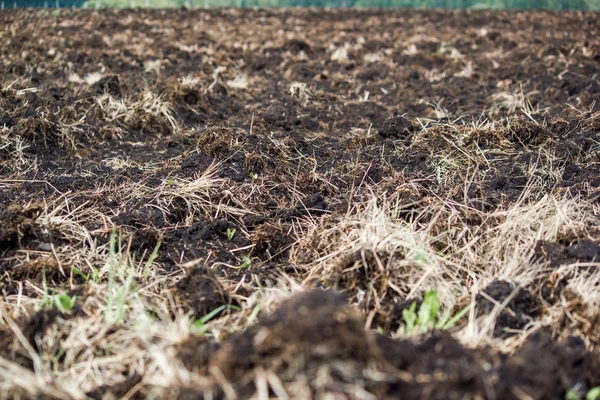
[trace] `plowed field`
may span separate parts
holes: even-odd
[[[599,399],[600,381],[600,103],[600,17],[598,13],[378,10],[29,10],[0,12],[0,398],[375,399]]]

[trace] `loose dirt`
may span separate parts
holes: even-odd
[[[0,398],[287,398],[559,399],[584,394],[600,384],[599,206],[600,199],[600,36],[597,13],[380,10],[25,10],[0,12],[0,376]],[[454,315],[469,306],[468,312],[450,328],[406,332],[406,315],[412,304],[422,310],[426,290],[436,290],[443,309]]]

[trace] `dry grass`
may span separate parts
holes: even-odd
[[[96,100],[108,121],[120,121],[128,123],[141,116],[148,115],[154,117],[167,123],[175,132],[178,128],[173,109],[171,104],[160,95],[147,91],[143,91],[137,99],[118,99],[108,94],[100,95]]]
[[[279,272],[266,287],[254,277],[222,282],[241,310],[221,314],[206,323],[202,334],[217,343],[255,324],[258,318],[276,310],[283,299],[316,286],[343,291],[350,304],[365,312],[367,331],[377,328],[374,322],[381,310],[403,299],[417,299],[429,290],[435,290],[445,310],[454,310],[470,304],[470,312],[453,332],[455,338],[470,348],[488,345],[505,352],[513,352],[534,331],[544,326],[578,332],[592,349],[599,343],[596,311],[600,300],[596,290],[600,280],[596,263],[564,265],[553,273],[557,276],[570,275],[566,289],[575,295],[557,302],[510,339],[495,338],[493,332],[496,321],[518,291],[497,304],[489,315],[477,315],[474,301],[489,283],[504,279],[526,288],[547,276],[547,263],[535,258],[536,245],[541,241],[555,242],[565,236],[590,237],[600,221],[594,205],[583,199],[567,195],[550,194],[562,175],[552,155],[546,154],[527,165],[530,178],[518,201],[486,212],[435,194],[407,204],[397,194],[424,189],[418,182],[405,182],[392,196],[378,186],[359,184],[349,196],[351,205],[346,213],[297,219],[291,226],[295,241],[290,250],[289,262],[301,273],[292,277]],[[83,292],[74,295],[77,307],[67,311],[31,342],[17,324],[49,309],[60,292],[48,291],[43,281],[21,281],[19,293],[3,297],[1,330],[14,336],[16,346],[26,352],[34,363],[33,372],[6,358],[0,358],[2,392],[32,397],[83,398],[93,389],[118,385],[132,376],[141,378],[125,395],[126,399],[142,391],[161,397],[171,397],[181,388],[191,387],[211,393],[216,385],[226,392],[234,390],[217,370],[206,376],[185,368],[178,356],[181,344],[196,335],[191,315],[176,304],[171,287],[193,264],[181,264],[181,270],[165,275],[162,265],[146,252],[142,259],[130,252],[131,232],[113,233],[111,241],[100,244],[96,241],[97,234],[110,235],[115,219],[89,201],[75,205],[67,194],[45,205],[35,223],[41,230],[60,232],[60,244],[51,243],[45,251],[20,252],[15,268],[26,268],[36,260],[53,259],[61,277],[72,288],[78,287],[76,270],[87,276]],[[239,219],[252,213],[247,204],[260,201],[265,191],[282,190],[301,202],[301,189],[294,181],[280,187],[270,180],[240,185],[234,194],[230,180],[219,177],[220,164],[213,164],[191,179],[165,178],[156,186],[145,184],[101,187],[92,192],[96,196],[121,196],[125,204],[138,204],[140,197],[168,218],[183,212],[182,225],[189,226],[201,217]],[[468,142],[472,131],[493,131],[494,125],[486,122],[444,132],[453,142],[432,158],[438,187],[471,186],[486,169],[486,154]],[[258,367],[252,371],[257,397],[269,387],[286,397],[297,390],[311,392],[320,386],[314,377],[285,378]],[[104,110],[115,118],[126,118],[123,103],[104,97]],[[429,141],[441,127],[424,125],[416,141]],[[370,399],[368,389],[357,385],[347,389]],[[415,334],[399,328],[388,334],[395,338]],[[328,182],[328,178],[313,168],[314,180]],[[91,233],[87,227],[93,220],[98,228]],[[379,183],[385,188],[392,177]],[[379,366],[370,373],[383,374]]]
[[[530,283],[545,267],[541,264],[531,264],[535,245],[539,240],[556,241],[559,235],[574,232],[580,235],[599,221],[591,205],[580,199],[545,197],[529,205],[519,203],[506,210],[484,213],[450,201],[438,201],[434,204],[411,206],[397,204],[386,198],[373,197],[367,204],[358,204],[344,218],[326,219],[299,237],[291,258],[300,263],[312,260],[308,280],[327,282],[333,274],[343,281],[346,275],[354,281],[358,275],[364,275],[364,282],[338,283],[340,289],[349,289],[344,286],[349,284],[353,300],[369,309],[388,299],[412,297],[429,289],[437,289],[445,302],[461,296],[469,296],[476,279],[480,288],[497,279],[508,279],[525,284]],[[397,217],[409,206],[415,216],[408,221]],[[482,221],[474,226],[465,225],[465,216]],[[530,195],[524,191],[523,198]]]
[[[217,219],[226,216],[237,217],[249,214],[250,210],[240,207],[232,192],[226,189],[231,187],[226,179],[217,177],[219,170],[219,164],[212,164],[203,172],[190,179],[166,178],[158,188],[154,188],[143,186],[137,187],[134,191],[136,197],[140,195],[154,197],[150,203],[154,205],[166,215],[181,211],[182,205],[186,212],[184,220],[185,224],[189,225],[200,216],[204,216]]]
[[[386,360],[379,342],[396,344],[400,359],[439,334],[429,328],[409,330],[405,311],[432,292],[440,301],[440,314],[467,313],[445,332],[457,348],[432,347],[431,354],[445,362],[455,354],[494,359],[481,369],[492,379],[536,332],[548,330],[553,340],[580,337],[587,352],[600,346],[600,264],[598,258],[578,255],[600,243],[598,188],[590,183],[598,163],[600,114],[572,109],[569,122],[545,113],[540,92],[506,80],[477,101],[487,111],[476,121],[461,117],[465,99],[439,98],[428,93],[421,99],[406,95],[404,80],[417,87],[431,88],[430,82],[456,89],[468,80],[485,82],[490,76],[459,40],[447,44],[432,36],[414,32],[413,39],[376,43],[342,30],[332,33],[329,48],[310,39],[292,43],[292,34],[265,43],[235,42],[232,47],[244,57],[234,60],[213,49],[230,48],[226,24],[205,34],[193,23],[188,28],[210,45],[175,43],[161,62],[143,59],[154,52],[150,38],[128,31],[99,39],[126,48],[153,84],[141,87],[123,85],[123,95],[95,92],[103,74],[68,75],[69,94],[79,98],[84,114],[33,109],[27,135],[20,133],[21,118],[12,127],[0,127],[0,195],[10,206],[0,212],[0,398],[257,398],[382,398],[392,388],[410,384],[441,385],[455,376],[446,363],[414,375]],[[376,120],[390,110],[401,101],[435,119],[398,118],[397,131],[385,138]],[[25,78],[2,85],[7,105],[48,100]],[[293,303],[315,287],[342,293],[341,305]],[[166,76],[175,68],[169,58],[178,50],[204,61],[193,73],[177,66],[178,80]],[[304,70],[282,58],[282,67],[270,65],[271,57],[245,59],[246,49],[303,61]],[[498,68],[509,54],[500,50],[488,53],[490,68]],[[505,281],[510,292],[495,296],[487,288]],[[264,83],[270,74],[282,78],[273,93]],[[513,300],[534,302],[534,310],[517,310]],[[412,67],[409,59],[422,57],[431,68]],[[515,328],[505,320],[526,314]],[[170,29],[157,20],[152,29]],[[486,387],[486,398],[494,398],[493,388]],[[321,65],[310,63],[325,52]],[[491,33],[482,28],[481,42]]]
[[[24,152],[29,146],[28,142],[22,137],[11,134],[10,130],[4,127],[0,127],[0,171],[4,172],[7,171],[9,176],[12,174],[25,174],[30,171],[35,171],[37,165],[37,161],[31,159],[31,157]]]

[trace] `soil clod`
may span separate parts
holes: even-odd
[[[392,116],[387,118],[383,122],[379,127],[378,131],[381,136],[385,138],[401,139],[410,141],[410,138],[416,129],[413,124],[409,119],[404,117],[397,114],[393,114]]]

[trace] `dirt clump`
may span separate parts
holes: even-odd
[[[497,398],[518,398],[516,393],[524,393],[533,398],[563,398],[564,387],[573,388],[574,392],[580,395],[591,389],[590,385],[595,385],[599,382],[597,370],[600,360],[597,356],[587,353],[583,341],[577,337],[568,337],[564,343],[559,344],[552,341],[549,333],[542,331],[531,336],[523,346],[507,359],[500,371],[500,375],[507,378],[498,383]],[[533,363],[529,361],[534,358],[537,360]],[[511,382],[510,386],[507,382]]]
[[[36,237],[35,230],[37,218],[43,209],[43,205],[38,203],[30,203],[25,206],[18,204],[11,204],[0,213],[0,251],[6,251],[18,247],[22,247],[27,241]]]
[[[395,113],[392,116],[385,119],[378,129],[379,135],[385,138],[400,139],[410,142],[411,135],[415,132],[416,129],[412,122],[408,119]]]
[[[25,350],[19,332],[0,320],[0,385],[6,393],[28,393],[29,397],[231,398],[270,397],[334,398],[563,398],[572,389],[583,399],[586,390],[600,385],[596,352],[598,345],[598,207],[600,196],[600,111],[597,76],[600,44],[596,14],[537,11],[322,9],[185,9],[5,10],[0,16],[0,142],[0,300],[33,348]],[[443,307],[463,308],[475,298],[474,313],[447,332],[403,331],[403,311],[436,290]],[[83,288],[93,293],[75,301],[85,312],[58,314],[57,296]],[[27,368],[17,379],[11,378],[9,364]],[[550,338],[533,334],[544,329],[552,332]]]
[[[544,262],[554,269],[560,266],[576,263],[594,263],[600,261],[600,245],[593,241],[589,240],[584,240],[580,242],[568,245],[545,241],[539,241],[536,245],[534,258]]]
[[[106,93],[114,97],[121,97],[122,95],[121,87],[118,75],[110,75],[102,78],[97,82],[93,84],[93,89],[98,93]]]
[[[252,380],[249,375],[256,368],[274,368],[283,379],[292,379],[299,370],[311,375],[306,378],[313,381],[319,365],[340,362],[348,362],[354,365],[365,365],[370,356],[370,340],[364,330],[361,315],[347,306],[343,297],[332,292],[318,290],[299,294],[285,301],[271,314],[263,318],[256,325],[234,336],[218,348],[212,348],[213,353],[208,357],[181,360],[193,369],[219,369],[228,380],[235,382],[235,388],[241,393],[251,393]],[[207,362],[208,365],[194,365],[197,361]],[[185,354],[191,353],[185,349]]]
[[[304,41],[296,39],[293,39],[286,42],[284,47],[289,51],[293,53],[298,53],[302,52],[309,53],[310,49],[310,45]]]
[[[499,313],[494,326],[494,336],[510,336],[515,334],[519,330],[523,329],[536,317],[541,314],[541,306],[537,301],[534,295],[526,289],[521,287],[511,282],[499,280],[491,282],[476,298],[478,314],[483,315],[488,315],[493,312]]]
[[[236,133],[234,129],[222,127],[211,127],[199,134],[198,141],[198,148],[212,155],[229,152],[230,147],[236,142],[234,142],[238,135]]]
[[[391,339],[385,336],[365,332],[363,318],[346,305],[343,297],[330,291],[317,290],[298,294],[285,301],[272,313],[241,333],[232,336],[221,345],[212,345],[203,338],[194,339],[183,343],[179,353],[185,365],[196,371],[220,371],[231,385],[230,389],[241,396],[251,395],[256,389],[256,378],[267,369],[276,372],[283,384],[294,376],[303,375],[306,388],[310,394],[325,393],[347,394],[353,384],[381,398],[396,398],[400,394],[412,398],[433,399],[489,397],[492,392],[502,398],[519,398],[513,393],[525,393],[535,398],[561,398],[564,394],[564,387],[575,387],[585,393],[600,377],[594,368],[600,361],[598,354],[587,352],[581,340],[573,337],[563,343],[551,341],[551,334],[541,331],[531,336],[515,355],[505,355],[488,348],[466,349],[447,333],[435,333],[421,342]],[[388,377],[384,381],[363,375],[363,369],[368,365]],[[318,371],[327,374],[329,380],[325,383],[318,379]],[[223,394],[223,389],[216,383],[211,391]]]
[[[178,304],[185,312],[190,313],[196,319],[201,318],[220,307],[234,304],[229,294],[224,288],[216,274],[208,268],[203,266],[196,266],[189,271],[188,274],[177,283],[174,289],[174,295]]]

